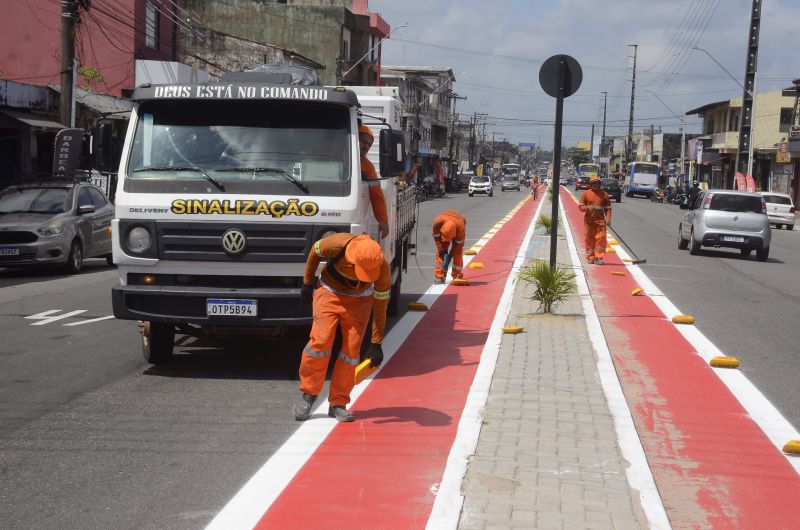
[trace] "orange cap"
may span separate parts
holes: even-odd
[[[600,182],[601,180],[599,176],[595,175],[592,175],[589,181],[590,183],[595,182]]]
[[[385,260],[384,255],[378,243],[367,235],[361,235],[356,237],[350,241],[345,250],[345,259],[354,266],[356,278],[363,282],[373,282],[377,280],[380,275],[381,268]]]
[[[359,136],[363,134],[363,135],[367,135],[372,140],[370,141],[374,141],[374,135],[372,131],[368,126],[364,125],[360,125],[358,128]]]
[[[444,222],[441,229],[441,233],[443,240],[447,241],[451,241],[455,238],[457,230],[456,225],[453,221],[449,220]]]

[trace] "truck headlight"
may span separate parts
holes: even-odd
[[[66,227],[66,220],[59,220],[37,229],[38,233],[43,236],[48,236],[57,235],[63,233]]]
[[[127,236],[127,246],[130,251],[137,254],[141,254],[147,251],[152,246],[152,240],[150,232],[147,228],[141,226],[137,226],[129,229]]]

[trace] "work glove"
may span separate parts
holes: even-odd
[[[307,285],[304,283],[301,288],[300,293],[302,301],[309,301],[312,299],[315,286],[314,284],[310,285]]]
[[[447,249],[443,248],[442,248],[438,250],[438,254],[441,259],[445,259],[444,258],[447,253]]]
[[[370,367],[378,367],[382,364],[384,357],[381,344],[371,343],[367,350],[367,357],[371,360]]]

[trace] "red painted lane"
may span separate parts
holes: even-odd
[[[623,277],[613,276],[610,272],[625,270],[617,254],[607,254],[605,266],[586,265],[588,281],[608,344],[649,463],[673,528],[797,528],[800,517],[800,477],[749,416],[733,395],[648,296],[630,296],[637,283],[628,273]],[[583,244],[583,215],[566,191],[562,191],[562,200],[581,256]]]
[[[430,514],[438,485],[442,477],[470,386],[474,378],[484,345],[510,270],[533,215],[535,203],[529,200],[486,244],[475,258],[484,264],[484,269],[465,269],[465,277],[472,279],[469,287],[449,286],[426,314],[400,348],[361,396],[353,409],[357,419],[353,424],[338,424],[262,518],[257,527],[286,529],[301,528],[327,529],[352,528],[386,529],[391,528],[424,528]]]

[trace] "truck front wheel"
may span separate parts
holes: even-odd
[[[397,316],[400,311],[400,303],[401,285],[402,275],[398,275],[397,281],[392,285],[391,289],[389,302],[387,308],[387,312],[388,316]]]
[[[172,324],[144,321],[141,326],[142,340],[142,348],[144,359],[153,364],[159,364],[167,362],[171,360],[173,352],[175,330]]]

